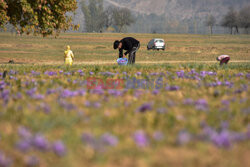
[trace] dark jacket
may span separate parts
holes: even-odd
[[[122,58],[123,56],[123,50],[127,50],[126,51],[124,54],[126,55],[132,51],[133,47],[138,47],[139,43],[139,41],[131,37],[125,37],[127,38],[123,38],[123,39],[119,41],[122,42],[122,47],[123,48],[119,49],[119,58]]]

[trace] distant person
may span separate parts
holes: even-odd
[[[67,50],[64,52],[65,64],[66,65],[72,66],[74,58],[74,55],[70,48],[69,44],[67,47]]]
[[[222,55],[218,57],[217,56],[217,61],[220,61],[220,65],[227,64],[229,62],[230,58],[230,56],[226,55]]]
[[[136,53],[137,51],[140,47],[140,42],[137,40],[131,37],[127,37],[120,40],[121,41],[116,40],[113,45],[113,48],[116,49],[118,48],[119,50],[119,58],[124,58],[128,53],[129,55],[128,60],[128,64],[134,64],[135,62]],[[124,52],[123,54],[123,50],[126,50],[125,54]]]

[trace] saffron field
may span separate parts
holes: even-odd
[[[0,59],[2,62],[0,70],[0,167],[40,166],[45,167],[72,167],[87,166],[94,167],[113,166],[130,167],[203,166],[248,166],[250,153],[250,102],[249,98],[250,68],[248,51],[249,47],[244,41],[248,41],[250,37],[225,37],[235,40],[235,47],[243,48],[238,52],[244,56],[227,65],[221,67],[215,62],[147,64],[143,63],[133,66],[119,66],[114,63],[105,65],[88,65],[84,64],[88,59],[83,56],[80,61],[71,67],[65,67],[60,59],[61,55],[55,51],[54,55],[49,55],[43,42],[57,40],[63,43],[65,35],[59,39],[44,39],[37,37],[17,37],[1,34],[7,41],[1,41]],[[96,52],[90,44],[87,44],[85,51],[93,55],[90,59],[99,58],[103,61],[110,61],[117,53],[113,51],[113,55],[100,58],[102,54],[107,54],[112,51],[104,48]],[[140,55],[150,54],[163,55],[156,61],[168,61],[170,51],[162,52],[145,51],[146,42],[143,42],[141,50],[138,54],[139,62],[144,60]],[[40,46],[44,49],[36,47],[28,49],[34,53],[26,55],[16,48],[15,37],[23,41],[23,45]],[[201,57],[197,56],[197,61],[213,61],[216,54],[204,58],[201,53]],[[192,60],[192,53],[186,51],[186,61]],[[5,62],[9,59],[14,59],[16,64],[9,64]],[[112,41],[107,37],[111,35],[103,34],[108,41],[112,48]],[[93,40],[101,39],[100,35],[93,34]],[[214,36],[211,40],[221,39],[225,36]],[[178,61],[178,54],[170,59]],[[64,45],[57,43],[62,52]],[[233,44],[223,43],[224,47],[228,47]],[[13,47],[3,47],[4,43],[11,45]],[[80,36],[71,42],[78,42]],[[178,42],[171,47],[178,47]],[[56,65],[49,65],[51,60]],[[196,47],[203,48],[202,43]],[[193,40],[197,37],[189,35]],[[154,61],[154,56],[148,59]],[[53,41],[50,45],[57,45]],[[119,34],[114,34],[114,39]],[[237,53],[234,49],[231,53]],[[38,64],[39,60],[44,64]],[[136,35],[151,38],[143,35]],[[92,34],[88,34],[89,39]]]

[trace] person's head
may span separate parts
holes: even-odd
[[[116,40],[113,45],[113,48],[115,49],[119,48],[117,49],[121,49],[122,45],[122,43],[120,41]]]
[[[70,46],[68,44],[67,46],[67,50],[70,50]]]

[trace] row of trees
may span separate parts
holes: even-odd
[[[235,32],[233,31],[234,29],[236,33],[239,33],[239,28],[241,28],[245,29],[245,32],[248,33],[250,26],[250,6],[248,6],[243,8],[239,11],[234,10],[232,7],[230,7],[228,12],[223,18],[220,25],[224,27],[226,27],[230,29],[230,33],[232,34]],[[206,25],[210,27],[211,34],[213,34],[213,28],[216,24],[216,20],[214,16],[212,15],[211,15],[207,18],[206,23]]]
[[[100,32],[105,31],[105,30],[110,28],[114,28],[116,32],[120,32],[126,29],[126,26],[128,26],[135,22],[135,20],[133,16],[132,15],[130,10],[126,8],[122,8],[108,7],[105,11],[103,5],[103,0],[90,0],[88,1],[82,1],[81,6],[82,4],[82,12],[84,13],[85,21],[85,28],[87,32]]]

